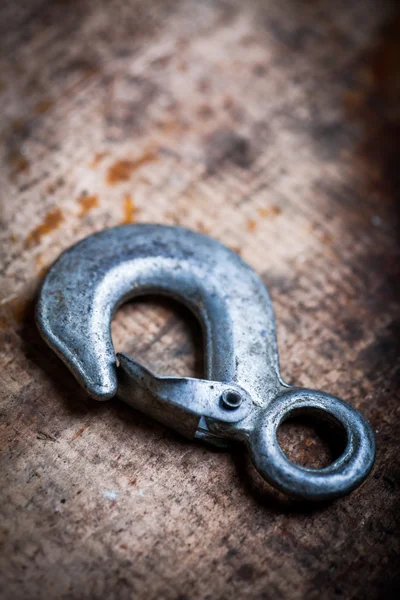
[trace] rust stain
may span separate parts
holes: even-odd
[[[157,156],[155,152],[151,150],[144,152],[144,154],[136,159],[122,159],[117,161],[109,167],[107,174],[106,180],[109,185],[115,185],[122,182],[128,181],[134,172],[143,166],[157,160]]]
[[[48,265],[46,260],[42,254],[38,254],[35,260],[36,268],[37,273],[39,277],[44,277],[44,276],[47,272],[49,268],[49,265]]]
[[[54,105],[54,101],[53,101],[49,99],[45,99],[37,103],[34,108],[34,111],[36,115],[42,115],[48,112]]]
[[[247,224],[247,229],[249,232],[253,232],[256,230],[257,224],[255,220],[253,219],[248,219]]]
[[[278,206],[276,205],[272,205],[268,207],[262,207],[258,209],[258,214],[259,212],[260,217],[265,218],[270,217],[274,217],[278,216],[282,213],[282,209]]]
[[[50,265],[44,265],[42,268],[37,271],[37,274],[39,278],[44,278],[48,271],[49,271]]]
[[[38,254],[35,259],[36,265],[39,269],[40,270],[44,265],[44,261],[43,256],[42,254]]]
[[[89,168],[96,168],[100,163],[107,155],[109,153],[105,152],[99,152],[95,154],[89,166],[91,167]]]
[[[28,236],[27,241],[28,246],[39,244],[42,238],[51,232],[57,229],[64,219],[62,212],[58,207],[46,214],[44,219],[42,223],[30,232]]]
[[[84,425],[75,433],[71,439],[71,441],[75,441],[89,426],[90,425]]]
[[[82,217],[89,213],[92,210],[98,206],[98,196],[96,195],[85,195],[77,199],[81,207],[81,209],[78,216]]]
[[[124,217],[122,221],[122,224],[127,224],[136,222],[135,221],[135,216],[138,209],[137,208],[130,194],[125,194],[124,199]]]

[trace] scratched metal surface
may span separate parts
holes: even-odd
[[[209,1],[31,1],[23,3],[3,2],[0,9],[1,235],[1,551],[1,598],[215,598],[398,598],[399,544],[398,391],[399,375],[398,213],[400,116],[399,103],[400,20],[393,1]],[[33,300],[44,271],[63,249],[92,232],[124,222],[177,223],[211,235],[238,251],[267,282],[275,308],[283,377],[293,383],[322,388],[349,401],[367,416],[377,433],[377,463],[368,481],[350,496],[327,506],[303,506],[275,493],[257,477],[240,449],[231,456],[187,441],[118,402],[98,404],[90,400],[39,337],[33,321]],[[202,375],[202,353],[199,327],[182,307],[153,299],[121,308],[112,325],[115,345],[159,373]],[[318,466],[329,462],[330,450],[308,423],[282,427],[281,441],[288,454],[303,464]]]

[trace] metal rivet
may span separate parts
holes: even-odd
[[[230,410],[234,410],[238,408],[242,403],[242,399],[241,395],[237,392],[232,390],[227,390],[222,393],[221,398],[221,403],[224,408]]]

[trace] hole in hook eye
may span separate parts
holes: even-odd
[[[309,468],[318,469],[325,468],[333,462],[344,452],[347,439],[346,433],[342,424],[324,411],[313,408],[306,409],[292,410],[279,426],[277,432],[277,439],[282,450],[289,460],[298,465]]]
[[[115,313],[111,325],[112,338],[115,352],[124,352],[158,375],[179,376],[186,376],[200,378],[204,377],[204,351],[203,338],[200,324],[190,310],[180,303],[170,298],[159,295],[144,295],[123,304]]]
[[[222,393],[221,398],[221,404],[225,409],[230,410],[234,410],[238,408],[242,403],[242,399],[241,395],[237,392],[233,390],[227,390]]]

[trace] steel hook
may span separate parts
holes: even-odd
[[[313,500],[332,498],[348,493],[363,481],[373,466],[375,450],[374,436],[368,423],[359,412],[339,399],[322,392],[291,387],[284,383],[280,375],[273,311],[266,288],[256,273],[235,253],[211,238],[182,228],[157,225],[126,225],[97,233],[83,240],[62,254],[47,274],[41,289],[37,306],[37,322],[43,337],[68,366],[90,395],[99,400],[106,400],[117,395],[130,404],[191,438],[199,438],[216,445],[227,446],[231,440],[244,441],[259,472],[269,483],[287,493]],[[114,311],[128,299],[150,292],[174,297],[189,307],[202,323],[205,342],[205,379],[158,377],[125,355],[114,355],[110,325]],[[279,424],[298,411],[315,413],[339,424],[345,432],[346,446],[343,454],[325,469],[308,469],[292,463],[281,450],[276,435]]]

